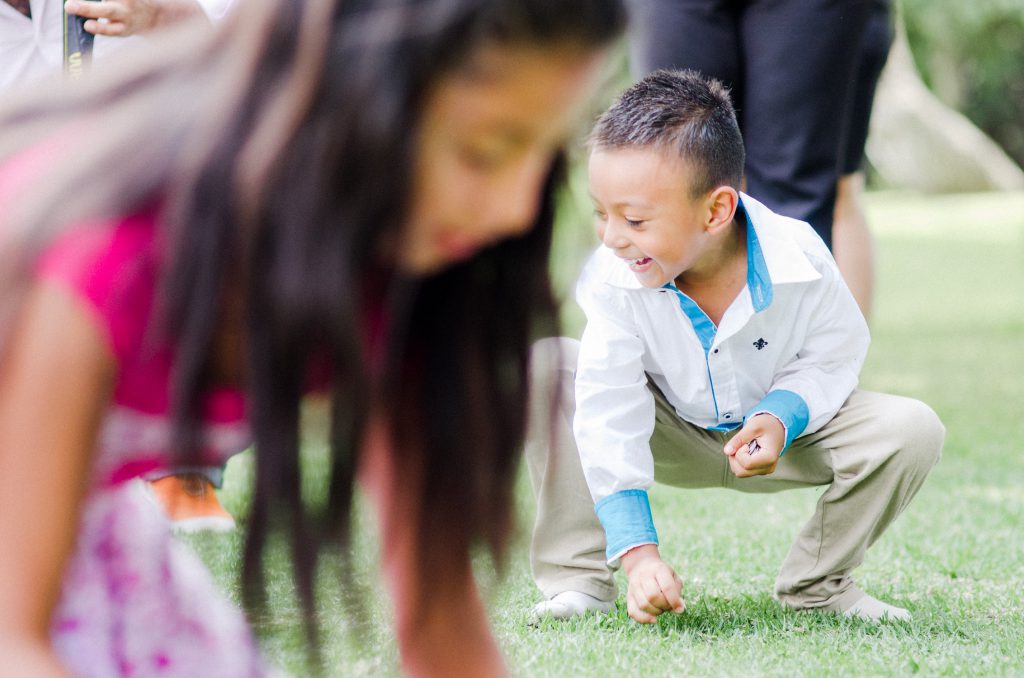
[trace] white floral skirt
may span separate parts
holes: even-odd
[[[135,480],[109,489],[96,490],[86,501],[76,547],[65,574],[61,598],[52,620],[51,635],[55,650],[74,675],[89,677],[154,676],[214,676],[226,678],[270,675],[241,612],[220,590],[202,562],[188,547],[176,541],[166,520],[146,498],[140,481]]]

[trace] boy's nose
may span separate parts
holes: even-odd
[[[604,245],[613,250],[621,249],[629,245],[629,241],[626,237],[621,227],[616,224],[616,220],[609,218],[605,224],[600,236]]]

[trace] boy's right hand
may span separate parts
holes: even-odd
[[[682,598],[682,581],[676,572],[660,558],[660,552],[655,544],[647,544],[635,548],[624,554],[621,559],[622,565],[628,577],[627,608],[629,616],[637,622],[648,624],[654,622],[659,614],[669,611],[681,613],[685,610],[685,604]]]

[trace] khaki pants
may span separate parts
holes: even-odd
[[[847,607],[861,594],[853,585],[851,573],[863,560],[866,550],[911,501],[940,454],[945,430],[933,410],[918,400],[857,390],[823,429],[798,438],[782,457],[772,475],[741,479],[734,476],[721,449],[732,433],[709,431],[683,421],[652,383],[651,389],[656,401],[656,421],[651,443],[657,483],[684,488],[725,487],[747,492],[773,492],[791,488],[828,485],[782,565],[775,587],[776,597],[789,607],[839,609]],[[616,585],[605,559],[605,539],[585,481],[571,429],[573,409],[573,375],[579,342],[565,338],[539,341],[532,356],[530,427],[525,452],[538,509],[531,546],[531,563],[534,580],[547,598],[567,590],[580,591],[606,601],[616,597]],[[557,416],[551,416],[558,398]]]

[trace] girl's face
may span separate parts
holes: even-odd
[[[534,223],[550,164],[567,137],[599,77],[603,53],[569,48],[509,47],[496,45],[481,49],[468,65],[459,69],[441,81],[427,101],[416,151],[410,219],[397,247],[396,258],[401,269],[412,274],[431,274],[505,238],[524,234]]]

